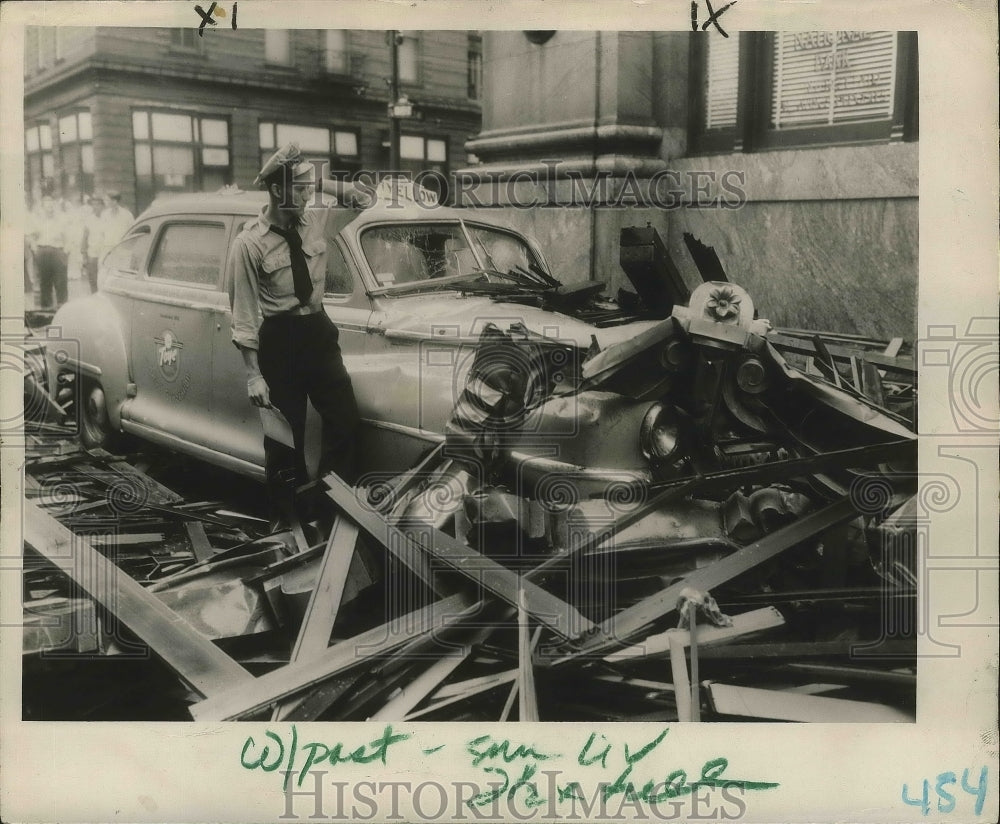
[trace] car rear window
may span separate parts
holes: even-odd
[[[125,238],[106,255],[102,263],[103,268],[120,273],[136,273],[140,268],[150,241],[150,231],[148,226],[138,228],[135,233]]]
[[[150,278],[183,282],[200,286],[216,287],[219,282],[225,258],[226,233],[224,224],[190,223],[175,223],[166,225],[162,231],[149,270]]]

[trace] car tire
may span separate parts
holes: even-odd
[[[83,386],[81,397],[80,426],[79,435],[81,443],[87,448],[100,448],[111,450],[121,442],[121,434],[112,428],[107,408],[106,396],[100,383],[93,381],[86,381]]]

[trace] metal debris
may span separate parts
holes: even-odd
[[[78,447],[57,419],[59,404],[40,403],[26,445],[25,662],[121,656],[130,646],[149,649],[175,673],[156,676],[177,716],[200,719],[658,720],[914,720],[916,647],[913,633],[888,634],[916,609],[913,497],[915,379],[909,350],[898,343],[768,329],[741,287],[715,277],[686,296],[675,285],[651,286],[657,267],[670,275],[659,239],[638,229],[630,234],[630,276],[665,319],[634,340],[588,352],[573,372],[560,345],[518,329],[487,328],[442,443],[409,471],[356,489],[329,475],[316,521],[274,534],[243,500],[189,500],[157,479],[149,455],[119,456]],[[651,403],[639,431],[653,471],[610,490],[571,484],[572,494],[556,495],[541,480],[521,478],[516,454],[522,431],[550,398],[584,398],[593,391]],[[593,297],[586,288],[548,296],[566,302]]]

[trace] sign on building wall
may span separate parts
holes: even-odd
[[[773,88],[770,127],[777,128],[818,124],[827,125],[860,120],[888,119],[893,115],[897,38],[894,32],[884,31],[776,32],[773,50]]]

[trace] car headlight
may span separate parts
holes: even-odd
[[[647,460],[654,464],[661,464],[679,457],[679,448],[680,436],[678,424],[671,408],[663,403],[655,403],[650,406],[641,423],[639,437],[640,449]]]

